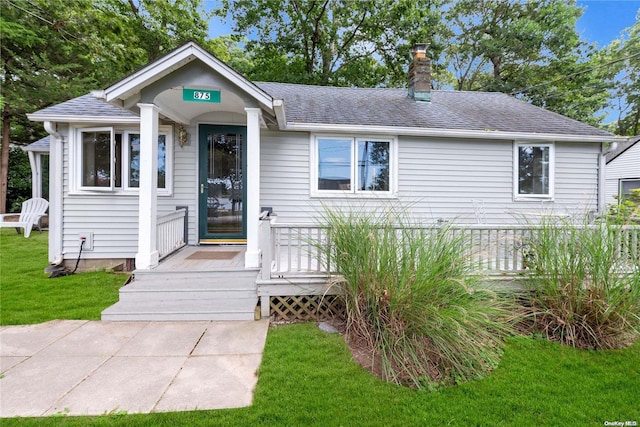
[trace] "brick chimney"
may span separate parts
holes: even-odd
[[[431,98],[431,67],[430,60],[426,55],[429,44],[425,43],[418,44],[415,44],[411,50],[412,60],[409,67],[408,76],[409,89],[408,90],[408,96],[416,101],[426,102],[430,102]]]

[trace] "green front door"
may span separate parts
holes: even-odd
[[[199,130],[199,238],[202,243],[242,242],[246,241],[246,174],[244,173],[246,165],[246,127],[235,126],[200,125]]]

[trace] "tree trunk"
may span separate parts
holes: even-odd
[[[2,124],[3,128],[2,133],[2,144],[0,162],[0,214],[6,213],[7,200],[8,174],[10,139],[10,126],[11,116],[8,104],[5,103],[2,114]]]

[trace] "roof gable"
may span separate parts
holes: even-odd
[[[96,94],[108,102],[113,102],[119,100],[124,101],[148,86],[195,60],[199,60],[253,98],[260,104],[270,110],[273,108],[273,100],[268,94],[194,42],[188,42],[147,65]]]
[[[611,151],[606,154],[606,163],[609,163],[621,155],[636,144],[640,142],[640,135],[634,139],[621,143],[619,143],[616,149]]]

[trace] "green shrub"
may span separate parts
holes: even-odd
[[[471,274],[467,253],[468,246],[462,237],[451,232],[447,226],[424,228],[405,220],[407,216],[396,211],[385,213],[366,213],[357,209],[344,211],[326,208],[322,219],[328,228],[329,245],[322,246],[325,261],[338,276],[336,283],[344,294],[347,311],[347,337],[352,342],[364,343],[373,356],[383,379],[420,388],[429,388],[482,377],[499,362],[503,337],[512,333],[512,327],[508,320],[513,317],[513,307],[502,297],[491,291],[478,287],[478,277]]]
[[[630,190],[631,194],[627,197],[621,200],[616,204],[608,205],[607,219],[610,223],[619,225],[630,224],[640,224],[640,188]],[[613,196],[617,199],[618,199],[618,196]]]
[[[627,345],[638,336],[640,329],[640,244],[637,231],[630,227],[621,227],[603,222],[595,225],[575,225],[563,220],[544,219],[539,231],[534,234],[530,243],[532,255],[529,260],[529,270],[526,274],[525,284],[531,292],[531,310],[534,328],[545,334],[549,339],[582,348],[617,348]]]

